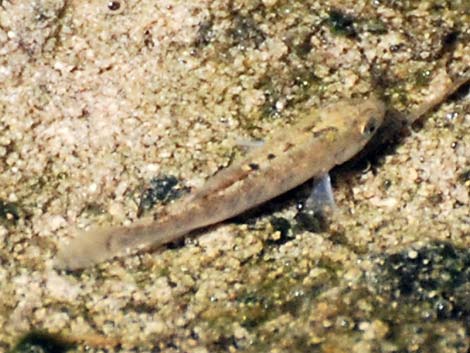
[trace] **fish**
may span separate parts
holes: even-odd
[[[209,178],[204,185],[166,207],[156,215],[144,217],[128,226],[93,227],[70,241],[59,246],[54,265],[57,269],[76,270],[85,268],[113,258],[133,254],[144,249],[154,248],[176,240],[197,229],[216,224],[236,216],[292,189],[313,178],[321,180],[318,185],[330,187],[328,173],[332,168],[345,162],[361,151],[382,124],[386,111],[385,103],[376,96],[372,95],[366,98],[341,100],[327,105],[322,108],[306,110],[291,126],[272,133],[261,146],[253,149],[238,161]],[[323,190],[312,194],[326,194]]]

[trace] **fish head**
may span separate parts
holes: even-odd
[[[335,164],[341,164],[348,160],[358,153],[370,140],[381,126],[384,120],[386,109],[384,102],[374,96],[365,99],[353,100],[344,103],[337,108],[336,114],[331,115],[335,118],[330,122],[336,126],[338,131],[336,140],[335,157]]]

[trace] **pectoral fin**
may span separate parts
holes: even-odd
[[[335,210],[336,208],[330,177],[328,173],[326,173],[317,177],[313,181],[313,188],[310,195],[305,204],[306,208],[311,211],[315,214],[320,215],[324,215],[329,213]]]

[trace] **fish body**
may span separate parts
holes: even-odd
[[[168,206],[156,219],[149,217],[140,220],[127,227],[123,226],[91,229],[59,248],[56,260],[56,267],[73,270],[86,267],[111,258],[132,253],[143,248],[154,247],[173,241],[193,230],[226,220],[275,197],[303,183],[313,177],[324,175],[335,166],[347,161],[363,148],[383,122],[385,111],[384,103],[373,96],[367,99],[342,101],[307,113],[297,123],[273,134],[262,146],[253,150],[239,161],[210,178],[202,188]]]

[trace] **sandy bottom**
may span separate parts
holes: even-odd
[[[414,124],[358,161],[331,171],[338,210],[325,228],[297,207],[309,193],[307,184],[249,213],[164,248],[101,264],[81,272],[56,271],[52,266],[58,244],[74,237],[81,229],[96,224],[130,224],[142,214],[150,214],[188,190],[202,186],[206,179],[244,154],[239,141],[250,143],[291,124],[306,110],[334,101],[373,94],[384,97],[390,109],[407,114],[444,89],[435,78],[444,71],[450,79],[459,79],[470,68],[470,7],[466,1],[261,1],[71,0],[1,1],[0,9],[0,351],[24,351],[35,345],[73,351],[164,352],[467,352],[470,308],[470,96],[465,86]]]

